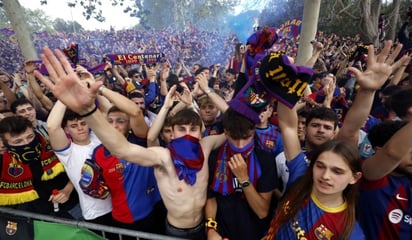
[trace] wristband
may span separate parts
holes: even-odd
[[[83,118],[87,117],[91,115],[95,112],[96,112],[97,108],[97,105],[95,105],[95,107],[89,112],[82,115],[79,115],[79,118]]]
[[[206,95],[208,95],[214,91],[210,88],[208,88],[208,89],[204,91]]]
[[[206,222],[205,225],[207,229],[215,229],[213,230],[217,231],[217,223],[213,218],[209,217]]]
[[[98,93],[101,97],[103,94],[103,89],[106,88],[105,85],[101,85],[98,89]]]

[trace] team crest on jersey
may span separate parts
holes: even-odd
[[[370,154],[372,149],[372,146],[369,144],[364,144],[363,149],[362,147],[362,152],[366,154]]]
[[[10,236],[14,235],[17,231],[17,222],[8,221],[6,228],[6,234]]]
[[[122,173],[123,173],[125,166],[124,167],[123,163],[119,162],[120,163],[116,163],[115,168],[115,170],[116,172],[121,174]]]
[[[322,224],[321,225],[317,227],[314,231],[315,236],[320,240],[328,240],[332,239],[333,235],[332,231],[331,231]]]
[[[268,140],[265,141],[265,145],[267,148],[271,148],[270,149],[274,147],[274,141]]]

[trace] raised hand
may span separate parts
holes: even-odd
[[[42,60],[49,73],[49,79],[45,77],[38,71],[34,71],[36,77],[42,81],[52,92],[53,94],[69,108],[79,114],[87,113],[96,106],[94,101],[97,95],[98,89],[103,82],[96,82],[90,85],[89,88],[81,83],[80,78],[72,68],[62,51],[57,49],[53,51],[47,47],[43,47],[44,52],[40,55]]]
[[[170,109],[173,105],[173,103],[179,99],[177,99],[176,90],[176,85],[172,85],[174,86],[170,87],[169,91],[166,96],[164,102],[163,106],[168,109]]]
[[[397,56],[402,48],[402,44],[398,44],[395,49],[391,52],[392,41],[388,40],[390,41],[386,41],[384,47],[378,55],[375,55],[374,46],[370,45],[368,48],[368,55],[367,66],[366,70],[362,72],[358,69],[350,66],[348,70],[354,73],[358,83],[362,90],[367,90],[374,91],[380,89],[392,72],[397,69],[400,65],[407,64],[408,59],[407,56],[403,56],[402,58],[395,62],[394,61]]]

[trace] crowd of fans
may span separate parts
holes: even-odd
[[[296,67],[293,63],[298,51],[299,38],[286,39],[267,27],[257,29],[244,44],[234,36],[190,28],[186,31],[167,29],[160,31],[127,30],[115,31],[96,31],[35,37],[34,44],[42,61],[24,61],[16,41],[1,40],[2,50],[0,78],[1,96],[0,111],[0,135],[2,139],[2,163],[0,167],[0,205],[62,217],[136,230],[192,239],[332,239],[337,235],[345,239],[410,239],[412,235],[411,212],[411,143],[410,139],[412,111],[410,49],[404,47],[412,44],[405,31],[409,23],[405,22],[399,32],[396,43],[383,42],[375,48],[363,44],[358,36],[340,36],[336,34],[318,34],[312,43],[313,53],[304,66]],[[110,60],[110,54],[142,54],[163,53],[165,57],[149,64],[118,64]],[[77,43],[81,65],[70,68],[70,59],[64,59],[64,52],[52,53],[49,49],[63,49]],[[307,84],[305,91],[294,91],[302,83]],[[57,212],[50,202],[61,204]],[[38,154],[28,154],[35,148]],[[367,207],[374,202],[375,208]]]

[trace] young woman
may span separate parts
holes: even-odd
[[[362,231],[356,220],[355,211],[357,199],[359,180],[362,176],[361,169],[361,159],[357,149],[349,143],[341,141],[334,140],[327,142],[320,146],[314,155],[308,168],[300,178],[295,181],[279,204],[265,239],[303,239],[307,240],[324,239],[365,239]],[[290,181],[293,181],[306,167],[305,162],[305,158],[300,154],[288,163],[290,174]]]

